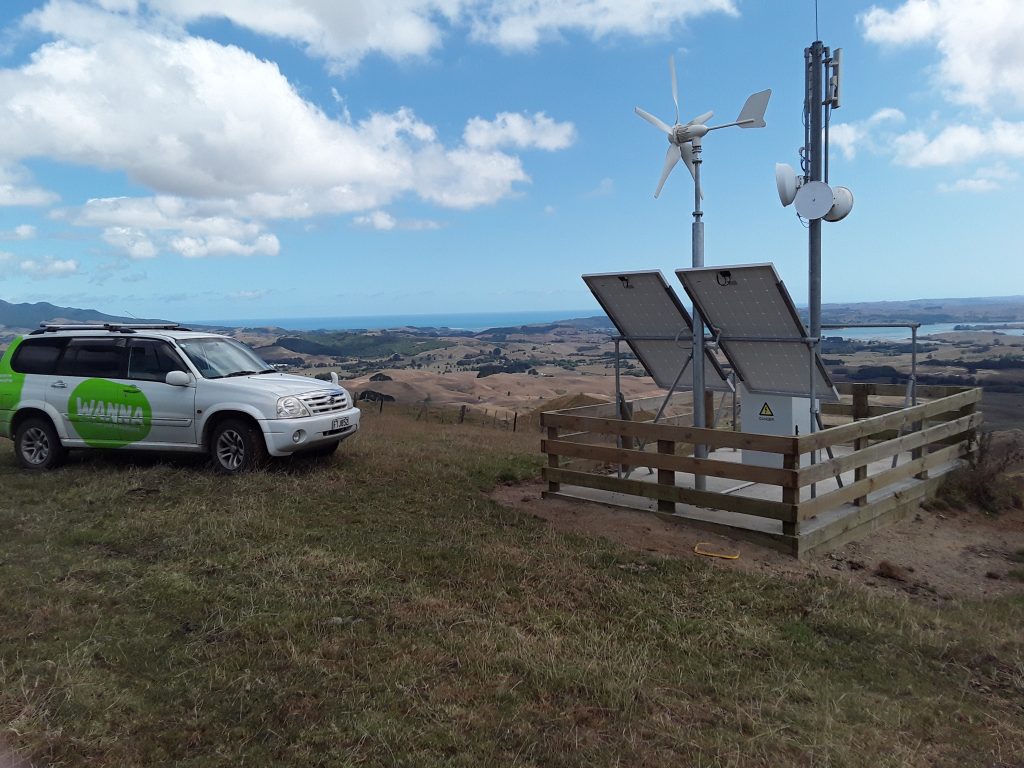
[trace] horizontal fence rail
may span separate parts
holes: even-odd
[[[877,527],[907,509],[937,487],[935,472],[944,473],[970,452],[983,415],[977,410],[982,390],[940,386],[916,387],[919,404],[907,407],[868,401],[872,398],[904,398],[908,390],[899,385],[844,383],[836,388],[853,401],[834,404],[822,411],[853,421],[800,436],[776,436],[694,427],[679,423],[649,420],[661,399],[630,402],[621,411],[632,418],[618,418],[614,403],[542,413],[542,450],[549,458],[544,473],[549,495],[564,496],[562,485],[636,497],[650,505],[652,499],[663,517],[677,511],[676,504],[715,509],[782,523],[781,532],[768,536],[763,525],[751,523],[759,540],[772,536],[798,557]],[[712,449],[750,450],[780,456],[781,467],[769,467],[690,455],[698,443]],[[687,474],[730,480],[740,484],[724,492],[697,490],[686,485]],[[751,485],[769,489],[753,497],[732,492]],[[801,536],[802,527],[828,512],[830,517]],[[629,476],[638,468],[649,468],[646,480]]]

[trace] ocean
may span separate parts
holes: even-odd
[[[854,340],[881,340],[888,341],[911,340],[912,334],[910,328],[845,328],[843,329],[823,329],[822,336],[837,336]],[[961,323],[947,323],[923,324],[918,329],[918,338],[933,334],[956,332],[955,327],[959,324],[999,324],[980,321],[965,321]],[[1001,334],[1017,336],[1024,335],[1024,328],[997,328]]]
[[[273,326],[295,331],[328,330],[375,330],[400,327],[445,328],[475,332],[497,327],[511,327],[604,315],[599,308],[571,310],[517,311],[470,313],[374,315],[370,316],[292,317],[205,320],[192,320],[184,324],[236,327],[254,327]],[[846,328],[823,330],[823,336],[838,336],[855,340],[909,340],[912,334],[908,328]],[[923,324],[918,331],[919,338],[932,334],[953,332],[956,323]],[[1024,335],[1024,329],[998,329],[1006,335]]]
[[[447,328],[469,331],[480,331],[490,328],[545,323],[575,318],[582,318],[603,315],[599,308],[590,309],[433,314],[405,314],[361,316],[302,317],[253,318],[245,319],[191,320],[191,324],[236,327],[251,327],[274,326],[292,330],[352,330],[356,329],[373,330],[411,326],[423,328]]]

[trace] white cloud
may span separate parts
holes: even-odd
[[[146,234],[139,230],[129,227],[117,226],[106,228],[103,233],[103,239],[108,243],[122,250],[133,259],[150,259],[157,256],[158,252],[156,247]]]
[[[737,16],[735,0],[389,0],[383,3],[370,0],[147,0],[148,9],[183,25],[206,18],[222,18],[266,36],[288,39],[301,45],[311,54],[326,59],[335,73],[351,67],[373,51],[395,59],[427,55],[441,45],[446,33],[467,26],[475,39],[509,49],[533,48],[544,38],[556,37],[566,32],[578,32],[597,40],[612,35],[667,38],[678,26],[697,16],[718,13]],[[132,0],[103,0],[107,2],[132,6]]]
[[[1004,183],[1016,180],[1020,174],[1001,164],[995,166],[979,168],[970,178],[963,178],[951,183],[940,183],[938,187],[941,192],[960,192],[981,193],[1003,189]]]
[[[78,210],[67,212],[74,223],[81,226],[103,227],[103,239],[135,260],[153,258],[162,250],[170,250],[190,258],[221,255],[277,255],[280,246],[276,237],[265,232],[261,222],[223,214],[232,207],[229,201],[204,202],[169,196],[157,196],[150,198],[103,198],[90,200]]]
[[[383,231],[393,230],[396,226],[397,222],[393,216],[384,211],[376,210],[368,213],[368,214],[356,217],[354,220],[357,225]]]
[[[941,166],[1000,158],[1024,158],[1024,123],[996,120],[984,128],[963,124],[948,125],[931,138],[922,131],[910,131],[894,138],[892,144],[897,163],[912,167]]]
[[[267,221],[376,210],[402,197],[416,197],[439,206],[467,209],[498,202],[530,180],[519,157],[500,148],[564,149],[576,135],[574,126],[539,113],[529,116],[504,112],[491,120],[475,117],[466,126],[464,143],[448,144],[410,109],[372,114],[358,122],[330,117],[301,97],[275,65],[238,48],[191,36],[142,11],[133,16],[130,3],[112,3],[126,12],[112,13],[76,0],[53,0],[26,18],[27,25],[55,39],[36,50],[26,65],[0,71],[0,163],[7,162],[9,187],[0,171],[0,204],[53,203],[54,195],[32,186],[14,163],[28,157],[46,157],[71,164],[124,173],[130,180],[155,192],[152,198],[94,201],[64,216],[79,225],[101,227],[105,240],[134,258],[147,258],[167,248],[191,255],[269,253],[279,246],[265,230]],[[219,3],[220,13],[202,0],[148,3],[148,8],[185,20],[221,15],[269,35],[288,28],[302,9],[312,30],[328,16],[342,26],[346,5],[300,0]],[[414,15],[427,13],[428,4],[401,6]],[[384,13],[368,2],[364,11],[375,19]],[[249,15],[261,13],[259,24]]]
[[[738,14],[734,0],[492,0],[474,3],[467,13],[472,17],[473,34],[477,39],[510,49],[533,48],[544,39],[558,36],[566,32],[580,32],[596,40],[614,35],[642,37],[669,37],[675,26],[699,16],[711,13]]]
[[[103,8],[110,11],[127,12],[133,13],[137,10],[138,4],[138,0],[96,0],[97,4]]]
[[[227,294],[225,298],[232,300],[239,300],[250,301],[260,299],[266,296],[268,293],[268,289],[255,289],[253,290],[242,290]]]
[[[230,237],[221,236],[199,237],[178,237],[171,239],[169,244],[170,248],[186,258],[203,258],[209,256],[250,256],[254,255],[277,256],[280,250],[280,245],[277,237],[271,234],[262,234],[249,243],[242,242]]]
[[[982,193],[996,190],[1001,187],[997,182],[990,179],[978,178],[964,178],[952,183],[940,183],[938,187],[941,192],[961,192]]]
[[[34,278],[62,277],[77,273],[79,266],[77,260],[71,259],[62,260],[51,257],[46,257],[42,259],[26,259],[19,262],[18,267],[19,271]]]
[[[417,219],[401,220],[398,225],[403,229],[421,231],[427,231],[438,230],[442,228],[442,224],[436,220]]]
[[[19,165],[0,165],[0,206],[42,206],[52,204],[59,199],[57,195],[49,191],[33,185],[27,171]]]
[[[445,152],[425,153],[420,158],[421,165],[415,172],[426,183],[419,191],[420,196],[429,201],[447,207],[468,209],[495,202],[512,194],[513,183],[528,182],[529,178],[523,169],[518,158],[499,152],[487,152],[468,149],[457,149]]]
[[[492,122],[479,117],[474,117],[467,123],[464,133],[464,141],[467,146],[477,149],[490,149],[507,146],[522,148],[537,148],[551,151],[564,149],[572,145],[576,136],[574,124],[567,122],[559,123],[540,111],[532,116],[521,114],[504,112],[498,114]]]
[[[355,64],[370,52],[378,52],[392,58],[425,55],[440,45],[442,37],[441,20],[453,18],[463,3],[459,0],[390,0],[386,3],[369,0],[146,0],[150,9],[182,23],[208,18],[223,18],[263,35],[287,39],[301,44],[313,55],[327,59],[335,71],[341,71]]]
[[[1024,107],[1024,47],[1019,43],[1024,37],[1024,5],[1018,0],[905,0],[892,11],[874,6],[859,18],[868,40],[889,46],[904,46],[916,43],[932,43],[941,57],[935,73],[937,83],[954,102],[985,108],[993,108],[1007,98]]]
[[[440,229],[441,225],[437,221],[411,219],[399,220],[385,211],[376,210],[364,215],[355,217],[353,221],[356,225],[383,231],[389,231],[397,228],[407,230],[433,230]]]
[[[891,107],[878,110],[866,120],[847,123],[834,124],[830,126],[830,146],[840,151],[847,160],[851,160],[855,158],[858,148],[866,143],[871,144],[879,143],[880,138],[879,133],[885,124],[905,121],[905,115],[899,110]]]
[[[10,230],[0,232],[0,240],[30,240],[35,238],[37,234],[37,230],[35,226],[26,224],[22,224],[17,226]]]

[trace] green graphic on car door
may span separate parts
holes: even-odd
[[[22,337],[16,337],[0,360],[0,434],[9,434],[10,421],[15,408],[20,400],[25,378],[25,374],[14,372],[11,367],[10,362],[14,353],[22,341]]]
[[[78,435],[91,447],[122,447],[145,439],[150,431],[152,420],[152,411],[149,401],[137,387],[102,379],[86,379],[72,391],[68,404],[68,417]]]

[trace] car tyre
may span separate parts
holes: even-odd
[[[66,457],[66,452],[50,420],[44,417],[29,417],[20,423],[15,432],[14,439],[15,453],[22,467],[29,470],[40,471],[52,469],[60,465]]]
[[[254,426],[240,419],[225,419],[216,426],[211,435],[210,442],[210,453],[213,466],[217,471],[227,474],[237,474],[266,466],[268,455],[262,432]]]

